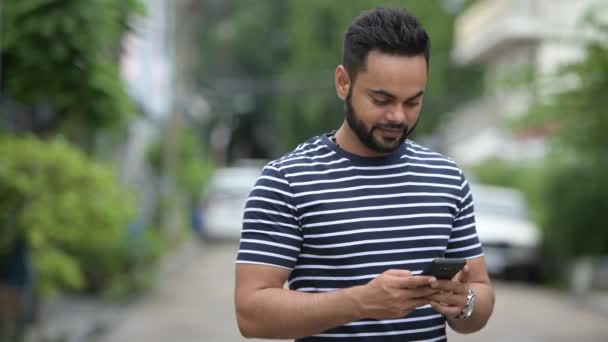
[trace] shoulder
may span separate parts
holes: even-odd
[[[411,140],[406,140],[405,145],[406,150],[403,157],[408,159],[411,163],[435,166],[440,166],[462,173],[461,167],[452,159],[417,143]]]
[[[278,171],[298,166],[306,165],[325,160],[330,159],[335,155],[335,152],[328,146],[323,138],[319,136],[316,136],[299,145],[293,150],[278,158],[268,163],[266,167]]]

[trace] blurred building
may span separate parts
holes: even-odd
[[[594,38],[593,32],[584,30],[581,24],[585,16],[594,5],[599,5],[600,0],[479,0],[463,12],[456,20],[453,59],[460,64],[483,64],[485,71],[485,91],[483,96],[454,110],[450,121],[445,124],[441,134],[445,153],[464,165],[477,164],[489,159],[500,158],[520,161],[531,160],[544,156],[547,148],[546,137],[551,134],[552,127],[537,127],[512,133],[507,126],[510,121],[527,113],[531,105],[547,95],[576,85],[576,80],[555,77],[555,72],[566,64],[578,61],[584,57],[584,42]]]

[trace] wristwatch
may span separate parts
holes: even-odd
[[[472,315],[474,308],[475,303],[475,299],[476,297],[474,292],[469,288],[467,291],[467,302],[465,306],[461,312],[455,317],[458,319],[467,319]]]

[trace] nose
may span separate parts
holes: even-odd
[[[396,104],[394,107],[389,110],[387,118],[390,122],[398,123],[402,124],[407,122],[407,110],[403,104]]]

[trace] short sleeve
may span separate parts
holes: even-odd
[[[473,196],[467,180],[461,172],[461,182],[460,199],[458,207],[458,212],[453,221],[451,234],[445,254],[446,258],[464,258],[468,259],[483,255],[483,250],[476,231],[476,227],[474,205]]]
[[[278,169],[269,164],[263,170],[248,198],[244,211],[240,245],[236,262],[241,263],[270,265],[293,270],[297,261],[303,239],[296,206],[294,204],[292,191],[288,181]]]

